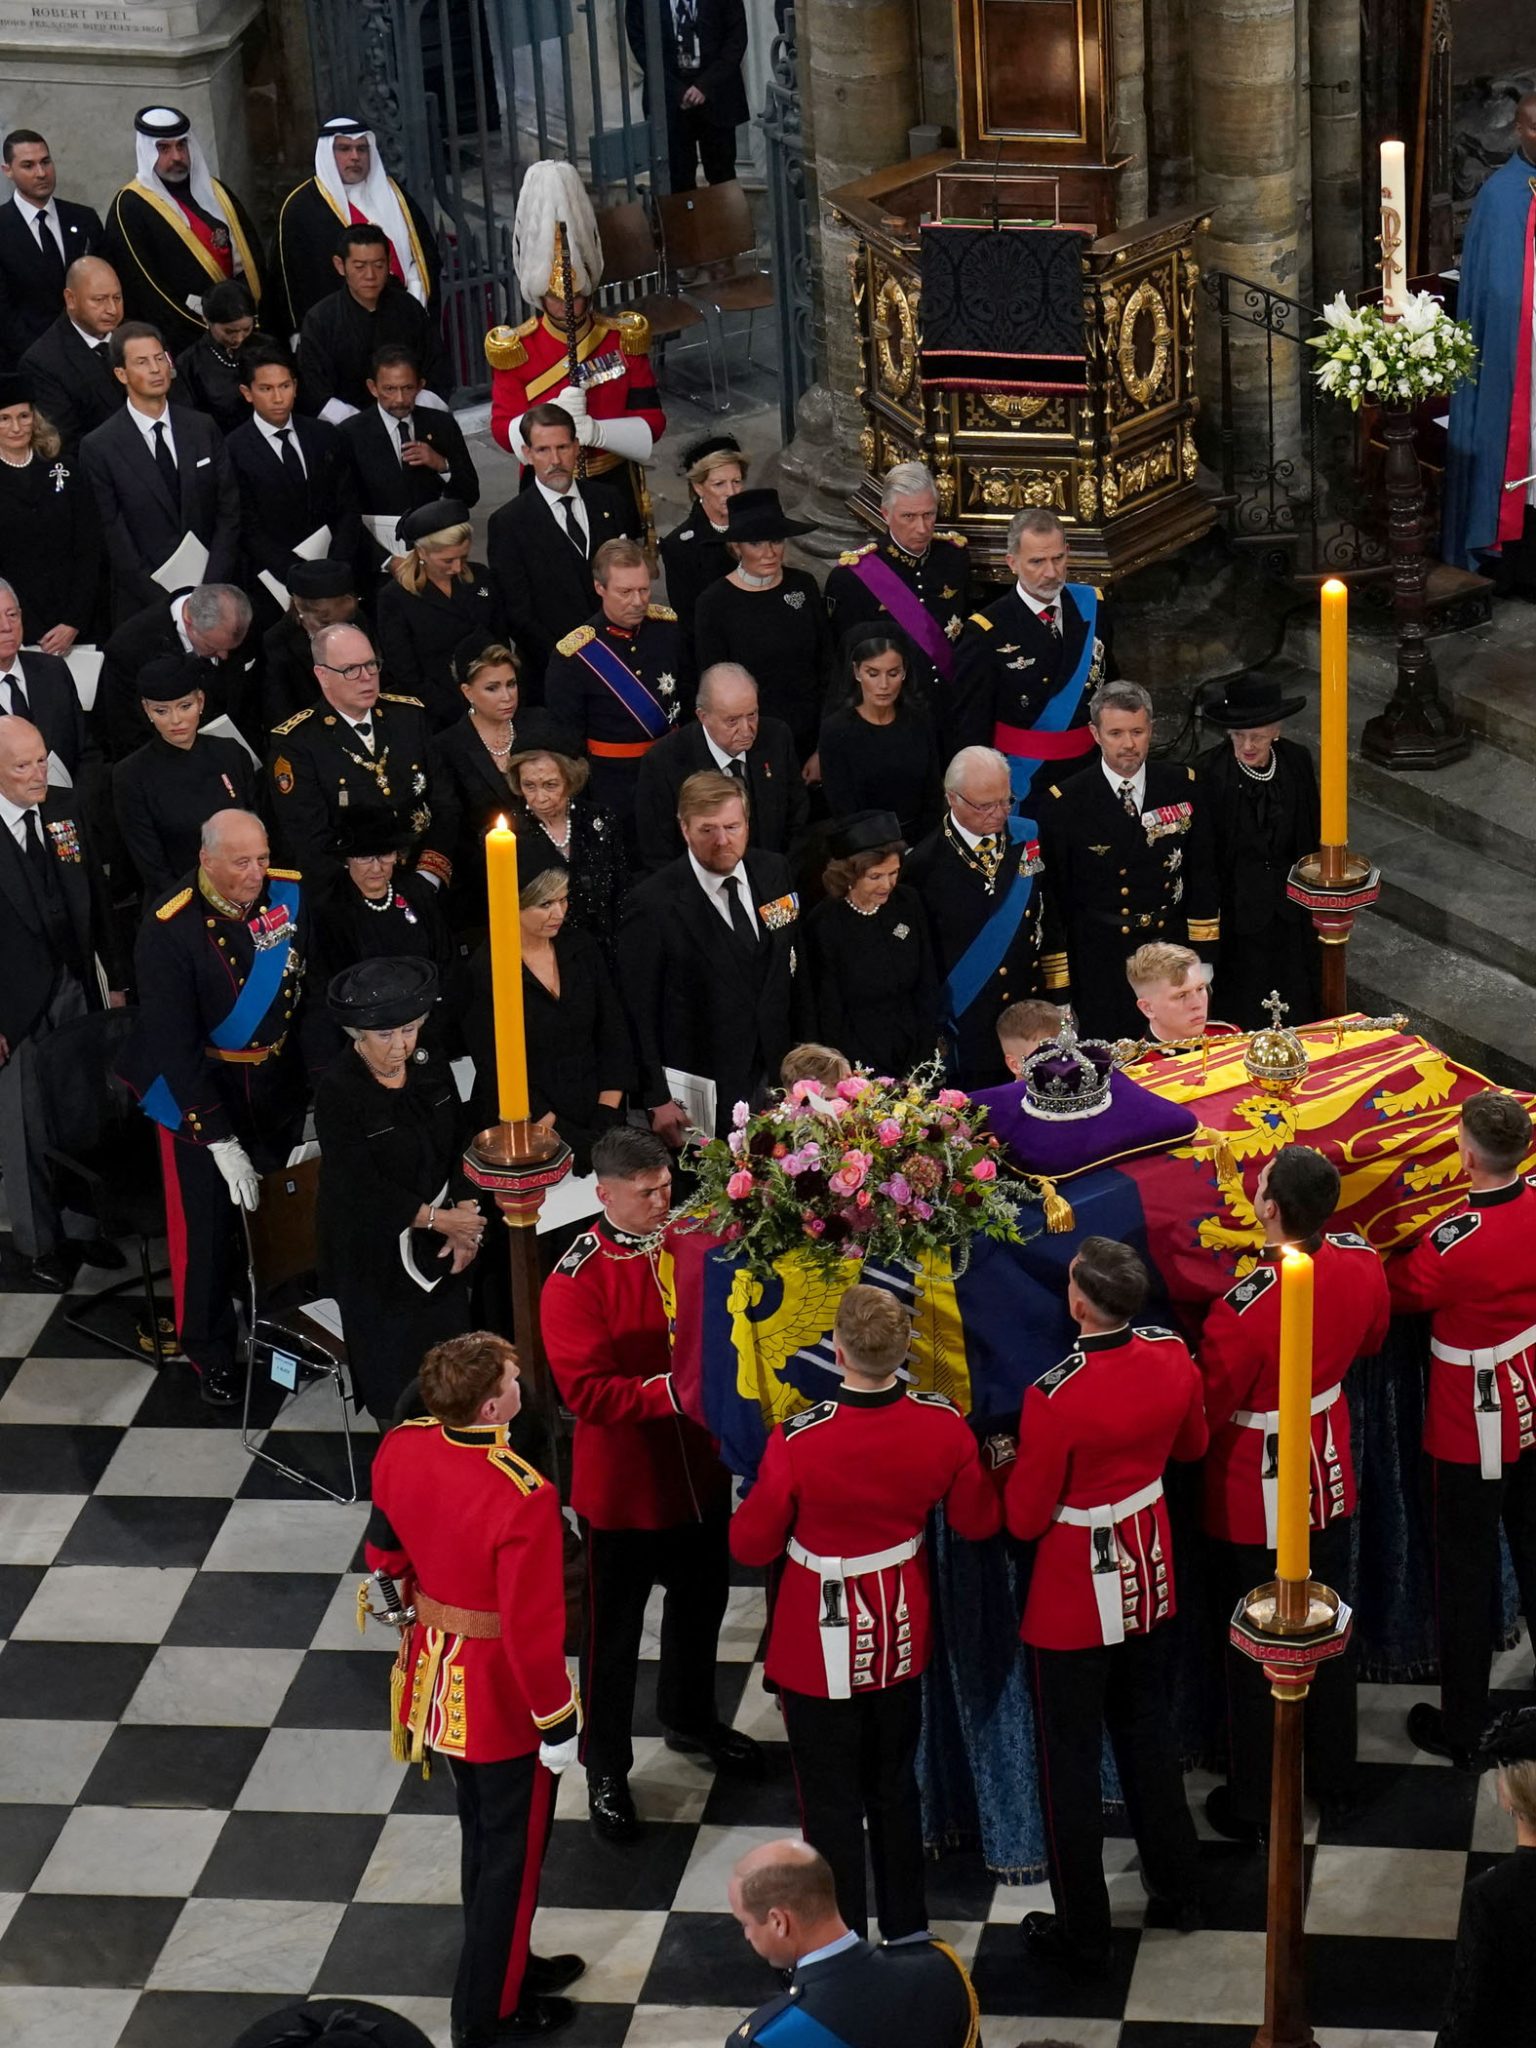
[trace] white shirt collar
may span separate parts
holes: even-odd
[[[20,827],[29,809],[37,809],[37,806],[18,806],[0,794],[0,817],[16,842],[21,845]]]
[[[715,764],[722,772],[730,773],[729,763],[739,760],[745,763],[745,752],[738,754],[732,754],[720,748],[700,720],[699,727],[705,738],[708,750]]]
[[[40,213],[47,217],[62,243],[62,226],[56,203],[56,194],[40,208],[33,200],[22,198],[18,193],[16,201],[30,233],[36,236],[36,220]]]
[[[277,438],[280,431],[291,431],[292,443],[297,448],[299,439],[294,420],[291,415],[285,430],[279,430],[253,412],[252,418],[259,431],[281,455],[281,446]]]
[[[172,600],[169,609],[170,615],[184,653],[190,656],[195,652],[184,623],[183,610],[186,600],[184,596],[178,596]]]
[[[1130,778],[1138,813],[1145,808],[1146,766],[1145,760],[1134,777]],[[1127,780],[1111,769],[1101,753],[1100,762],[1102,771],[1118,801],[1122,780]]]
[[[379,415],[397,448],[399,444],[398,428],[402,423],[410,426],[412,439],[416,438],[414,415],[414,409],[401,420],[390,412],[380,403],[377,407]]]
[[[983,837],[996,837],[996,834],[978,834],[961,824],[952,809],[949,813],[949,820],[952,828],[970,850],[975,852]],[[1006,833],[1006,822],[1001,829]]]
[[[801,1970],[812,1964],[829,1959],[857,1944],[861,1938],[854,1930],[846,1930],[842,1936],[798,1958],[795,1966],[796,1970]]]
[[[584,524],[585,508],[574,480],[565,494],[555,492],[541,478],[535,478],[535,486],[552,509],[557,507],[568,499],[574,504],[580,521]]]
[[[140,410],[130,398],[125,408],[130,419],[147,441],[151,440],[153,429],[158,425],[163,425],[165,429],[164,439],[171,447],[174,454],[174,432],[168,402],[159,415],[153,417]]]
[[[741,884],[741,900],[749,915],[755,919],[755,908],[744,859],[738,862],[728,874],[718,874],[703,867],[690,850],[688,858],[696,879],[707,896],[729,924],[730,901],[722,886],[732,877],[738,878]]]
[[[97,336],[90,333],[71,318],[70,325],[85,344],[94,351],[104,343],[109,341],[109,337]]]
[[[1054,610],[1058,624],[1063,621],[1064,615],[1064,591],[1053,600],[1045,601],[1037,599],[1025,590],[1021,583],[1016,582],[1016,593],[1025,605],[1038,617],[1046,609],[1047,603]]]

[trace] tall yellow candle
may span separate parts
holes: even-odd
[[[1328,579],[1321,588],[1320,752],[1321,839],[1323,846],[1348,846],[1348,686],[1347,677],[1348,589],[1340,579]]]
[[[493,1003],[499,1108],[502,1121],[524,1121],[529,1115],[523,1000],[517,842],[504,817],[485,836]]]
[[[1311,1421],[1314,1279],[1312,1259],[1305,1253],[1286,1246],[1281,1260],[1281,1297],[1277,1533],[1277,1578],[1305,1583],[1309,1576],[1309,1540],[1311,1501]]]

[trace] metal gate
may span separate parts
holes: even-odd
[[[796,408],[814,376],[812,246],[806,176],[806,152],[799,93],[796,14],[792,7],[785,10],[781,30],[774,43],[772,68],[760,121],[766,143],[767,183],[776,278],[775,308],[779,346],[781,432],[787,446],[796,432]]]

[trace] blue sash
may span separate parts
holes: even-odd
[[[607,687],[651,740],[668,732],[671,722],[668,714],[644,684],[600,637],[595,637],[580,649],[580,657]]]
[[[221,1022],[208,1033],[212,1044],[222,1050],[244,1050],[276,998],[286,970],[291,941],[287,938],[255,951],[251,969],[237,999]],[[153,1119],[173,1132],[180,1127],[184,1116],[164,1075],[160,1074],[141,1097],[141,1107]],[[267,902],[286,911],[290,926],[296,928],[300,894],[297,882],[284,879],[270,883]]]
[[[949,973],[944,989],[947,1020],[953,1029],[1004,960],[1028,908],[1032,896],[1035,877],[1016,868],[1007,892]],[[1034,820],[1013,816],[1008,821],[1008,837],[1012,850],[1037,835],[1037,827]]]
[[[1061,733],[1069,729],[1081,703],[1094,655],[1098,595],[1093,587],[1069,583],[1064,586],[1064,594],[1070,594],[1084,623],[1084,637],[1077,666],[1072,674],[1049,699],[1030,729],[1042,733]],[[1010,754],[1010,777],[1015,801],[1021,804],[1027,800],[1042,761]]]

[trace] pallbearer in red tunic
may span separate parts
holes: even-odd
[[[521,416],[534,404],[558,403],[571,416],[584,453],[581,480],[585,489],[610,492],[631,537],[646,539],[652,521],[643,469],[666,425],[649,356],[649,323],[639,314],[622,310],[607,316],[594,311],[593,298],[602,277],[601,243],[590,202],[574,165],[542,161],[529,167],[520,192],[514,224],[514,264],[520,291],[539,312],[518,327],[495,327],[486,335],[485,352],[492,369],[492,437],[515,456]],[[565,320],[570,309],[577,362],[572,377]],[[556,229],[563,222],[570,269],[561,256]]]
[[[1165,1623],[1175,1612],[1174,1559],[1162,1479],[1168,1459],[1198,1459],[1207,1444],[1202,1383],[1188,1348],[1171,1330],[1131,1324],[1146,1299],[1147,1271],[1132,1249],[1097,1236],[1084,1239],[1069,1271],[1067,1306],[1081,1333],[1073,1352],[1027,1391],[1020,1416],[1018,1453],[1006,1487],[1006,1523],[1015,1537],[1037,1543],[1022,1625],[1035,1701],[1040,1779],[1055,1914],[1029,1913],[1022,1924],[1030,1951],[1074,1971],[1099,1969],[1109,1952],[1110,1912],[1102,1865],[1101,1751],[1107,1728],[1127,1801],[1149,1897],[1148,1926],[1198,1927],[1196,1836],[1186,1803],[1171,1713],[1172,1652]]]
[[[178,354],[205,331],[201,299],[213,284],[233,276],[243,278],[259,308],[263,286],[260,243],[244,206],[228,188],[212,176],[188,117],[172,107],[147,107],[135,116],[137,177],[114,196],[108,209],[103,254],[119,273],[127,318],[150,322],[160,330],[170,354]]]
[[[1146,1035],[1156,1043],[1144,1056],[1156,1060],[1167,1056],[1156,1051],[1156,1045],[1168,1044],[1175,1054],[1189,1049],[1191,1040],[1228,1038],[1239,1035],[1236,1025],[1209,1019],[1211,968],[1189,947],[1158,941],[1139,946],[1126,960],[1126,974],[1136,1000],[1136,1008],[1146,1021]]]
[[[1381,1348],[1391,1316],[1387,1285],[1380,1259],[1364,1239],[1352,1233],[1323,1234],[1339,1200],[1339,1170],[1317,1150],[1290,1144],[1260,1174],[1253,1207],[1267,1238],[1259,1265],[1210,1308],[1198,1347],[1211,1441],[1204,1467],[1204,1528],[1211,1542],[1213,1584],[1219,1611],[1227,1617],[1247,1591],[1271,1578],[1277,1537],[1281,1245],[1297,1244],[1312,1257],[1314,1270],[1311,1511],[1312,1575],[1347,1599],[1351,1596],[1351,1523],[1357,1496],[1344,1377],[1355,1360]],[[1258,1665],[1228,1647],[1228,1784],[1212,1790],[1206,1814],[1219,1833],[1252,1841],[1269,1820],[1272,1723],[1271,1691]],[[1344,1807],[1353,1795],[1357,1725],[1353,1646],[1318,1668],[1305,1707],[1306,1789],[1321,1801]]]
[[[1441,1708],[1421,1702],[1410,1711],[1407,1732],[1420,1747],[1464,1765],[1482,1736],[1487,1714],[1501,1524],[1508,1540],[1525,1614],[1536,1617],[1536,1183],[1521,1176],[1533,1153],[1532,1119],[1515,1097],[1491,1089],[1464,1101],[1458,1139],[1471,1190],[1465,1209],[1444,1219],[1386,1269],[1394,1309],[1431,1315],[1431,1364],[1424,1434],[1440,1642]]]
[[[921,1726],[921,1678],[931,1647],[929,1570],[923,1551],[928,1513],[942,1503],[952,1530],[975,1541],[994,1534],[1000,1525],[999,1497],[979,1463],[974,1437],[957,1409],[940,1395],[911,1393],[897,1375],[911,1347],[910,1317],[903,1303],[883,1289],[859,1284],[843,1294],[832,1339],[841,1390],[773,1431],[753,1488],[731,1522],[731,1552],[745,1565],[770,1566],[787,1557],[773,1602],[766,1675],[779,1686],[801,1801],[804,1835],[833,1867],[841,1915],[859,1934],[865,1931],[864,1823],[867,1815],[879,1927],[888,1942],[926,1928],[921,1815],[914,1760]]]
[[[429,1414],[386,1433],[373,1466],[366,1566],[392,1580],[400,1611],[414,1610],[397,1665],[397,1751],[417,1762],[435,1752],[451,1765],[463,1842],[465,1936],[452,2001],[453,2040],[465,2048],[547,2033],[575,2018],[569,2001],[550,1996],[583,1973],[579,1957],[534,1958],[529,1941],[559,1773],[575,1760],[580,1712],[563,1653],[565,1614],[560,1507],[556,1489],[508,1446],[507,1427],[521,1405],[516,1354],[503,1338],[475,1331],[433,1347],[422,1365],[419,1391]],[[360,1590],[360,1622],[371,1589]]]
[[[390,177],[379,152],[377,136],[365,122],[341,114],[325,122],[317,139],[314,176],[294,188],[281,203],[272,250],[272,309],[268,325],[286,337],[298,332],[310,307],[336,290],[335,256],[341,226],[371,223],[384,228],[390,244],[390,275],[424,307],[435,308],[440,264],[429,215],[400,184]]]

